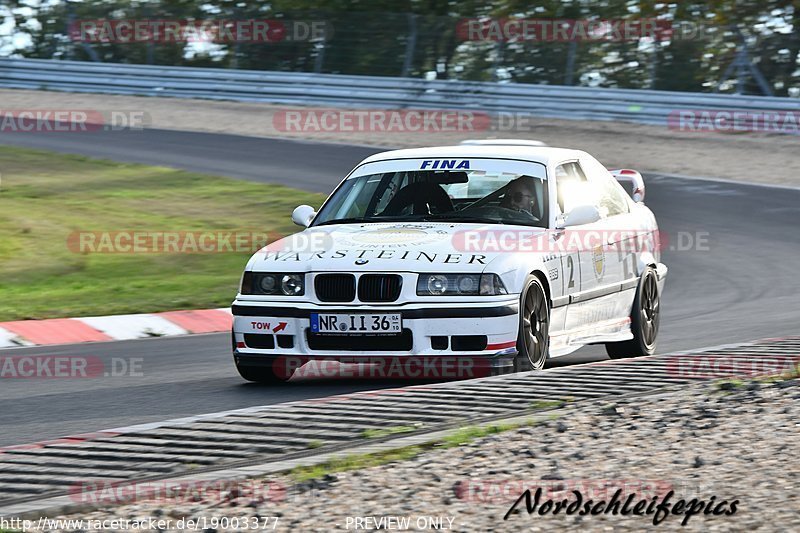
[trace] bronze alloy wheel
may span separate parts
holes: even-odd
[[[605,344],[607,353],[612,359],[614,359],[651,355],[655,352],[660,320],[660,297],[655,270],[649,266],[643,273],[638,285],[631,312],[631,330],[634,336],[632,340]]]
[[[538,370],[544,367],[548,356],[549,342],[550,309],[548,300],[542,284],[536,277],[531,275],[527,278],[525,288],[521,296],[520,309],[520,325],[517,344],[518,354],[514,362],[514,371]]]

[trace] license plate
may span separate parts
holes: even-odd
[[[402,319],[400,314],[333,314],[311,313],[311,333],[356,335],[371,334],[402,334]]]

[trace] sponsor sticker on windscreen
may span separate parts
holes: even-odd
[[[467,172],[470,176],[479,173],[495,179],[503,175],[525,175],[544,180],[546,176],[546,170],[543,164],[535,162],[511,159],[475,158],[466,159],[454,157],[455,158],[403,159],[370,162],[359,166],[347,179],[352,179],[361,176],[391,172],[417,172],[421,171],[438,172]]]

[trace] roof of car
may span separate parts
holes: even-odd
[[[361,164],[398,159],[418,159],[461,158],[465,159],[472,158],[505,158],[536,162],[546,165],[551,162],[558,162],[579,157],[582,152],[572,149],[560,148],[545,146],[515,146],[493,145],[454,145],[452,146],[443,146],[394,150],[375,154],[365,159]]]

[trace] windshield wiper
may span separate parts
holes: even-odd
[[[367,219],[360,217],[354,217],[352,218],[346,218],[330,220],[321,222],[314,224],[314,226],[319,226],[337,224],[357,223],[362,222],[366,222]]]
[[[313,226],[318,226],[338,224],[363,223],[390,222],[395,222],[422,221],[422,216],[418,215],[411,215],[407,216],[385,216],[363,217],[342,218],[340,219],[329,220],[315,224]]]

